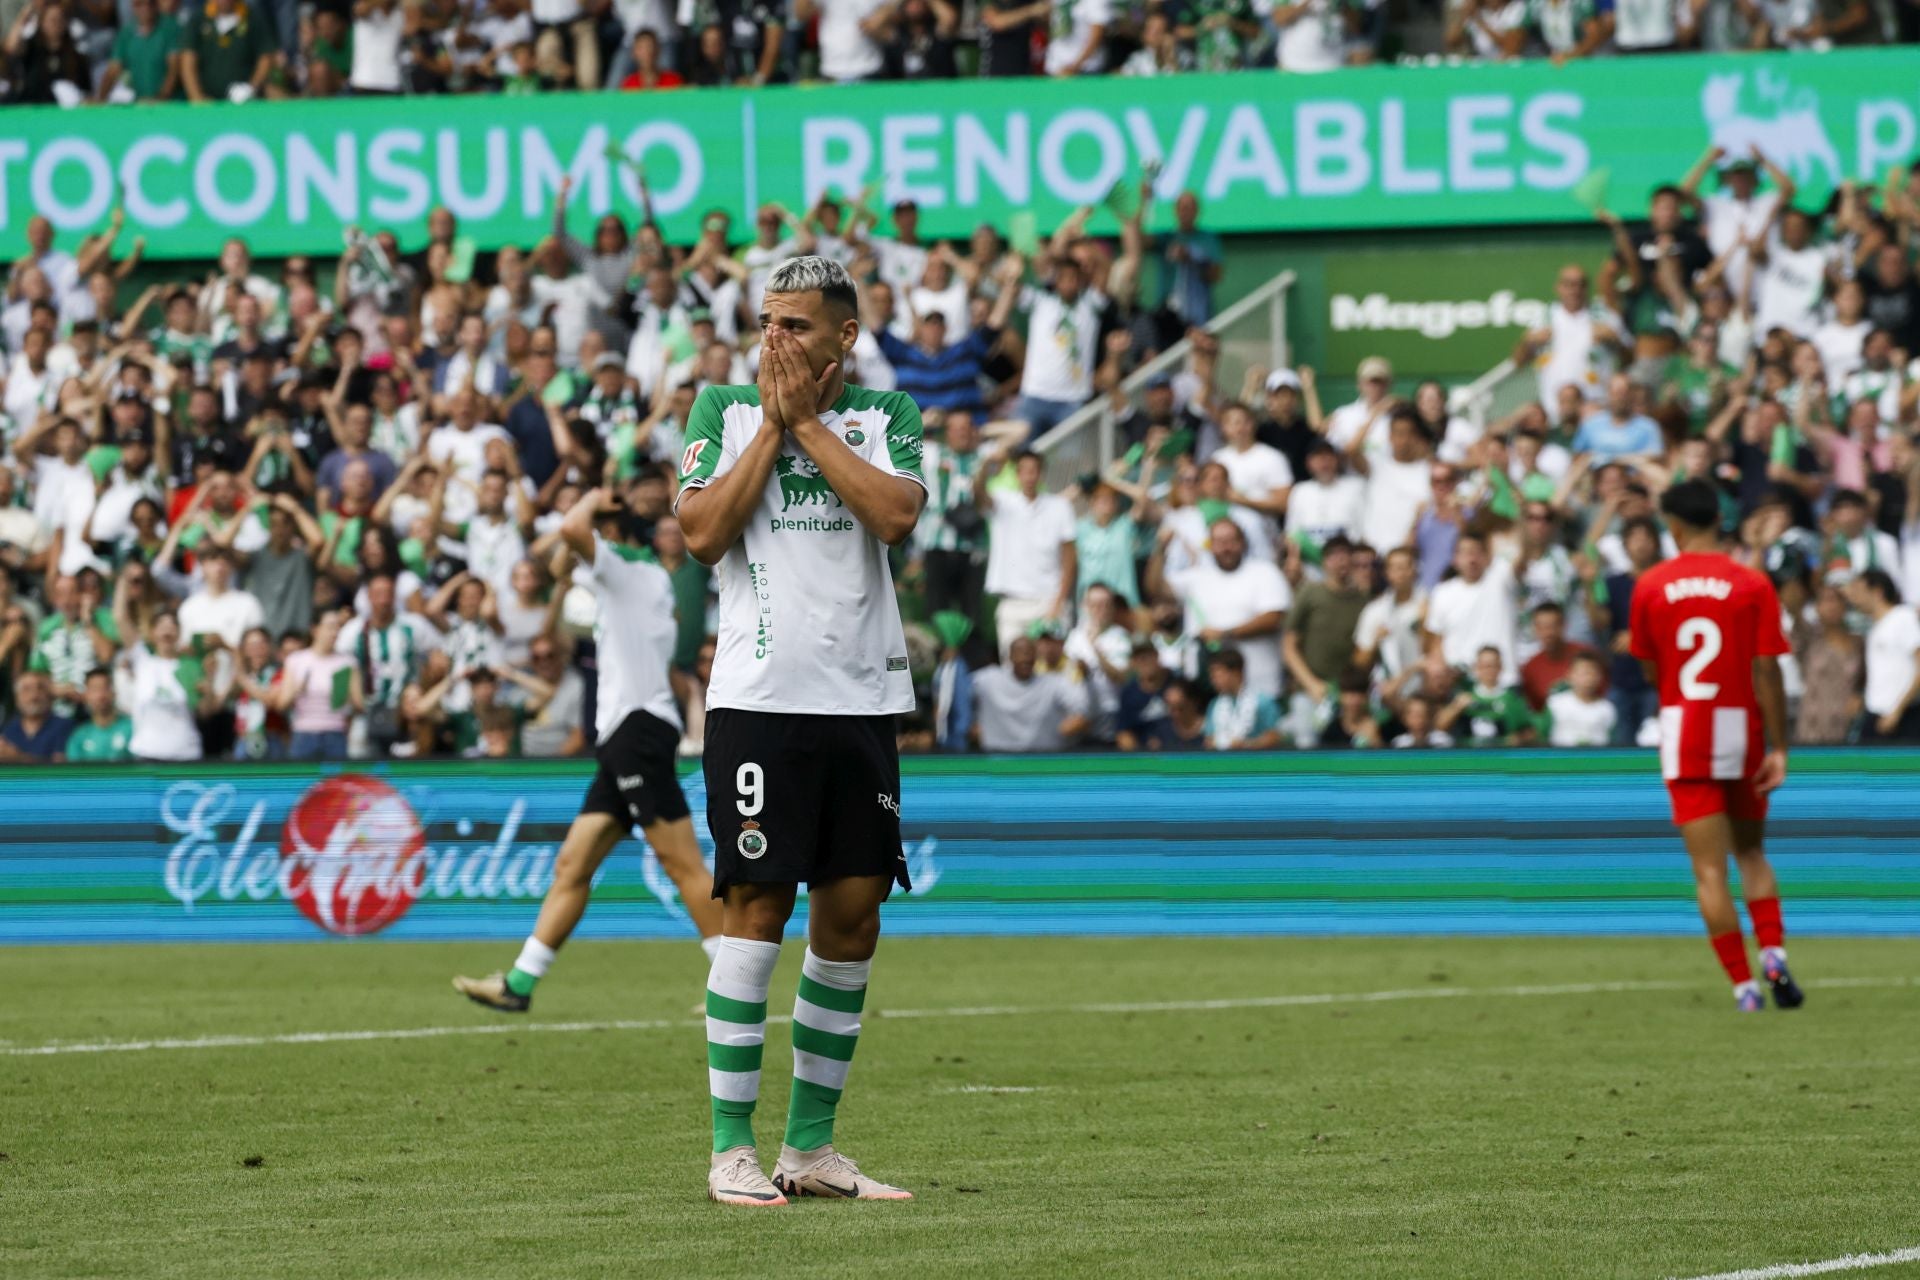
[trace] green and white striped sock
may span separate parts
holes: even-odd
[[[710,1090],[715,1154],[754,1143],[751,1119],[757,1103],[764,1042],[768,989],[781,944],[729,937],[722,939],[710,970],[706,998]]]
[[[835,962],[821,959],[808,949],[805,955],[796,1000],[792,1030],[794,1077],[785,1138],[786,1145],[802,1153],[816,1150],[832,1142],[836,1108],[844,1088],[858,1036],[871,960]]]

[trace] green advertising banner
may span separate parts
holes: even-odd
[[[1365,357],[1377,355],[1390,359],[1398,376],[1453,377],[1467,370],[1485,370],[1508,356],[1523,332],[1548,325],[1556,273],[1569,261],[1594,269],[1604,232],[1596,226],[1592,244],[1550,244],[1487,245],[1469,248],[1341,252],[1328,255],[1325,266],[1326,312],[1322,319],[1328,371],[1345,376]]]
[[[560,179],[571,175],[580,226],[608,210],[633,215],[639,190],[622,152],[643,167],[669,234],[688,238],[704,209],[725,208],[741,223],[759,200],[799,206],[824,189],[920,202],[923,233],[948,237],[1027,209],[1046,227],[1157,161],[1162,196],[1192,188],[1206,204],[1205,224],[1222,232],[1556,222],[1588,217],[1575,192],[1596,169],[1609,169],[1613,204],[1636,213],[1654,184],[1679,178],[1710,142],[1742,155],[1759,146],[1819,200],[1845,177],[1874,180],[1913,155],[1920,132],[1920,80],[1911,48],[1807,55],[1670,57],[1421,69],[1385,68],[1309,77],[1269,73],[1141,79],[964,81],[831,88],[528,97],[449,97],[123,108],[11,108],[0,119],[0,253],[22,252],[26,219],[38,211],[66,234],[99,227],[118,202],[155,257],[209,256],[229,234],[244,234],[259,253],[332,252],[347,225],[391,227],[413,246],[433,205],[450,207],[481,247],[530,243],[544,233]]]

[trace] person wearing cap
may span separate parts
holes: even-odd
[[[1312,446],[1323,440],[1324,416],[1321,410],[1313,368],[1302,365],[1298,371],[1282,368],[1269,373],[1263,381],[1264,395],[1261,414],[1256,421],[1256,438],[1282,451],[1296,476],[1307,474],[1307,458]]]
[[[1708,247],[1715,260],[1731,255],[1723,275],[1736,300],[1749,297],[1751,282],[1751,264],[1743,242],[1755,242],[1765,236],[1781,206],[1790,205],[1798,188],[1791,177],[1766,157],[1756,144],[1746,156],[1729,157],[1725,147],[1710,145],[1683,180],[1680,190],[1685,197],[1700,201]],[[1703,198],[1698,193],[1706,175],[1718,165],[1719,191]],[[1764,169],[1774,188],[1765,194],[1757,191],[1759,172]]]
[[[1392,365],[1382,356],[1369,356],[1360,362],[1357,369],[1358,396],[1354,401],[1335,410],[1326,420],[1326,438],[1345,453],[1352,454],[1357,447],[1372,455],[1382,454],[1386,449],[1387,417],[1394,404]]]

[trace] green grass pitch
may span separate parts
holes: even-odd
[[[800,1203],[782,1211],[729,1210],[703,1200],[707,1134],[700,954],[692,944],[577,943],[564,953],[524,1021],[473,1008],[448,989],[451,974],[501,968],[514,949],[501,944],[9,949],[0,1019],[0,1277],[284,1277],[893,1276],[1685,1276],[1920,1245],[1920,1005],[1912,940],[1793,942],[1810,1001],[1801,1012],[1738,1017],[1703,942],[1694,939],[988,940],[884,940],[837,1141],[877,1176],[915,1189],[914,1204]],[[53,1055],[19,1053],[48,1043],[506,1025],[499,1033]],[[772,1025],[758,1126],[764,1153],[776,1151],[787,1094],[787,1026]],[[1382,992],[1392,997],[1194,1009],[1194,1002]],[[770,1007],[789,1009],[801,947],[788,946]],[[1537,995],[1500,989],[1615,982],[1635,989]],[[667,1025],[538,1031],[536,1025],[613,1020]]]

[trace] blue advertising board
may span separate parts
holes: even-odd
[[[1686,934],[1697,929],[1690,878],[1650,753],[1529,753],[927,759],[907,762],[903,801],[904,846],[914,886],[887,905],[884,926],[893,934]],[[525,934],[589,775],[582,763],[513,762],[400,765],[321,771],[273,764],[166,769],[66,766],[0,772],[0,943],[516,938]],[[1799,934],[1920,933],[1920,752],[1806,752],[1774,806],[1769,842]],[[683,938],[690,929],[671,884],[639,842],[622,843],[603,870],[582,937]],[[704,846],[704,788],[697,766],[684,776]]]

